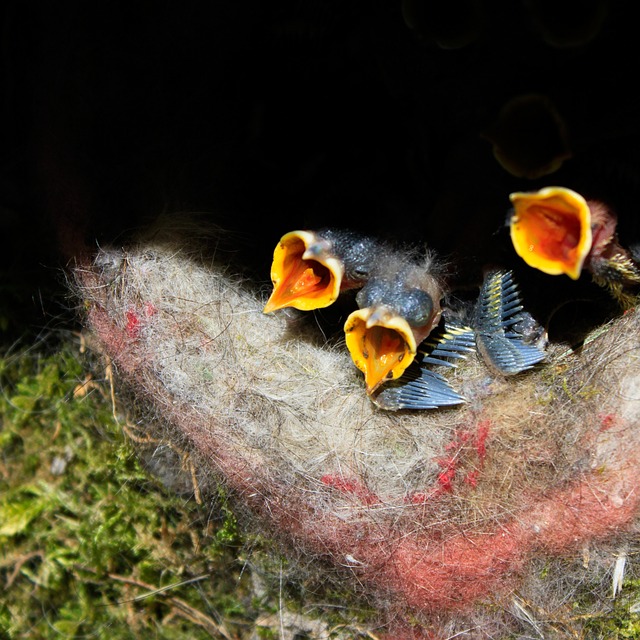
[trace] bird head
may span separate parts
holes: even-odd
[[[418,346],[440,320],[441,312],[438,295],[434,298],[436,281],[430,281],[432,291],[406,285],[402,276],[390,280],[373,278],[359,293],[356,299],[360,308],[350,314],[344,326],[346,344],[355,365],[364,373],[367,391],[370,395],[383,383],[400,377],[415,358]]]
[[[339,296],[344,270],[343,262],[332,252],[332,243],[315,232],[299,230],[284,234],[275,249],[271,269],[271,278],[273,285],[272,293],[263,310],[267,313],[286,307],[292,307],[305,311],[326,307],[332,304]]]
[[[346,344],[355,365],[364,373],[367,391],[370,395],[384,382],[400,377],[415,357],[417,350],[417,343],[408,322],[387,306],[359,309],[351,313],[344,326]]]
[[[639,301],[638,290],[640,283],[640,265],[634,253],[621,245],[617,233],[618,217],[609,205],[599,200],[585,198],[572,190],[560,187],[547,187],[537,192],[527,193],[513,193],[509,196],[514,206],[510,222],[511,237],[515,250],[529,265],[549,274],[555,275],[564,273],[577,280],[583,270],[588,270],[597,284],[606,288],[624,308],[633,308]]]
[[[574,191],[563,187],[551,186],[535,192],[516,192],[509,195],[514,208],[509,223],[512,242],[517,254],[529,265],[551,275],[565,274],[575,280],[579,278],[585,261],[592,248],[592,217],[590,208],[584,197]]]
[[[389,250],[379,239],[346,229],[324,228],[316,231],[293,231],[283,235],[274,251],[271,272],[273,291],[264,309],[265,314],[286,307],[292,307],[305,311],[326,307],[332,304],[344,290],[361,287],[367,280],[381,253]]]

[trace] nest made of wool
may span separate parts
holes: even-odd
[[[535,370],[507,378],[493,376],[474,353],[448,377],[469,401],[456,408],[418,412],[384,412],[367,398],[361,377],[340,340],[328,340],[317,325],[286,313],[265,315],[261,312],[269,292],[235,273],[215,251],[219,229],[188,225],[177,228],[163,220],[127,247],[104,247],[74,269],[74,293],[83,303],[86,324],[124,382],[150,407],[165,438],[190,450],[203,476],[225,484],[242,513],[294,554],[316,559],[345,579],[352,579],[382,609],[407,612],[431,626],[435,616],[443,634],[461,629],[455,622],[490,601],[516,625],[535,626],[534,616],[522,623],[522,597],[548,610],[563,606],[571,584],[583,581],[585,571],[612,571],[616,552],[630,542],[637,531],[640,467],[636,453],[640,432],[640,350],[638,313],[631,311],[595,331],[579,349],[550,343],[547,361]],[[540,563],[550,558],[564,563],[562,586],[540,578]],[[491,625],[484,621],[482,631],[464,637],[489,637]],[[587,549],[592,559],[589,570],[583,560]]]

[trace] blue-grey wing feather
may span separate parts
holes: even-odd
[[[430,366],[441,366],[454,368],[458,365],[451,361],[463,359],[476,350],[473,330],[467,326],[444,322],[443,326],[433,331],[427,339],[419,346],[419,358],[411,364],[400,378],[385,385],[371,398],[379,407],[389,410],[422,410],[459,405],[466,401],[464,397],[454,390],[443,376],[431,370]]]
[[[475,338],[477,347],[487,366],[505,375],[513,375],[530,369],[545,358],[545,352],[527,341],[525,336],[519,328],[534,322],[530,315],[524,311],[521,299],[511,271],[497,270],[488,273],[481,290],[474,319]]]

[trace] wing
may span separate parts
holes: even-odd
[[[475,352],[474,333],[470,327],[453,324],[442,323],[420,346],[418,352],[422,359],[416,359],[399,379],[385,385],[376,393],[371,396],[372,401],[381,408],[388,410],[422,410],[459,405],[466,402],[465,398],[452,388],[444,377],[429,368],[436,366],[457,367],[456,360],[465,359],[469,353]]]
[[[503,375],[513,375],[529,369],[544,359],[546,354],[534,344],[528,341],[524,333],[524,327],[537,326],[531,315],[524,311],[519,292],[511,271],[496,270],[490,272],[485,279],[476,308],[474,320],[476,345],[487,366],[491,369]]]

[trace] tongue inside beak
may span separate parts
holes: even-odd
[[[264,314],[286,307],[292,307],[306,311],[326,307],[332,304],[338,298],[343,275],[343,268],[341,262],[330,254],[323,241],[310,232],[304,231],[294,231],[283,236],[275,249],[271,270],[271,278],[273,285],[273,291],[263,310]]]
[[[591,214],[588,204],[582,196],[571,190],[560,187],[548,187],[539,191],[529,193],[519,192],[510,194],[510,199],[514,207],[514,212],[510,222],[510,232],[513,245],[518,255],[529,265],[551,275],[566,274],[576,281],[580,276],[584,261],[592,247]]]
[[[417,346],[413,332],[407,321],[388,310],[361,309],[352,313],[347,320],[344,328],[347,347],[356,366],[364,373],[367,393],[371,394],[383,383],[400,377],[415,358]]]

